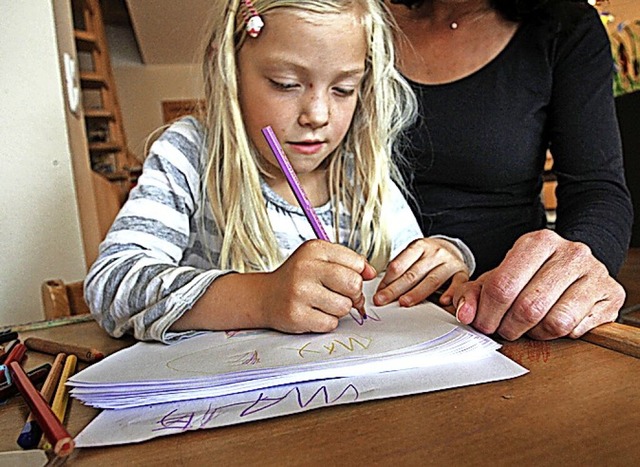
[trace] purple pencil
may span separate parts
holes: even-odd
[[[295,172],[292,167],[273,130],[269,125],[261,130],[268,144],[285,176],[287,181],[312,228],[316,236],[321,240],[330,241],[330,240],[318,218],[306,194],[302,188]],[[363,304],[358,306],[354,305],[364,319],[368,318]]]
[[[311,204],[306,194],[302,188],[295,172],[292,167],[277,138],[271,127],[267,126],[261,130],[266,140],[282,170],[295,196],[311,226],[316,236],[321,240],[330,241]]]

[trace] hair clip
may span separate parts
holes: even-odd
[[[249,36],[255,38],[259,35],[261,31],[264,26],[264,22],[261,17],[258,13],[253,4],[251,0],[241,0],[242,12],[243,17],[246,24],[245,28]]]

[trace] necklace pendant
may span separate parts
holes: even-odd
[[[455,30],[458,28],[458,23],[454,21],[450,23],[450,29]]]

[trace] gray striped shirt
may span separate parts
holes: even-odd
[[[85,282],[85,298],[97,322],[110,334],[116,337],[132,332],[138,340],[155,340],[170,342],[193,335],[198,332],[168,332],[169,326],[189,310],[216,278],[231,271],[219,269],[218,262],[222,239],[211,214],[210,203],[204,193],[203,130],[195,119],[187,117],[171,125],[152,146],[141,176],[100,247],[99,257],[90,269]],[[269,218],[283,256],[287,257],[305,241],[316,238],[301,208],[289,204],[262,182],[262,189]],[[392,258],[412,241],[422,236],[416,220],[399,189],[393,184],[390,200],[391,207],[388,221],[392,240]],[[330,237],[334,235],[332,206],[330,202],[317,208],[316,212]],[[341,244],[349,236],[350,214],[341,208],[339,233]],[[474,268],[474,259],[467,247],[460,240],[450,239],[460,248],[469,266]]]

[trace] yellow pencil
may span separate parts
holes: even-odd
[[[60,421],[60,422],[64,424],[64,420],[67,408],[69,396],[69,392],[66,383],[70,376],[72,376],[75,371],[77,363],[77,357],[74,355],[68,355],[65,360],[64,368],[60,377],[52,405],[51,407],[53,412]],[[42,445],[43,450],[47,450],[51,449],[51,444],[47,442]]]

